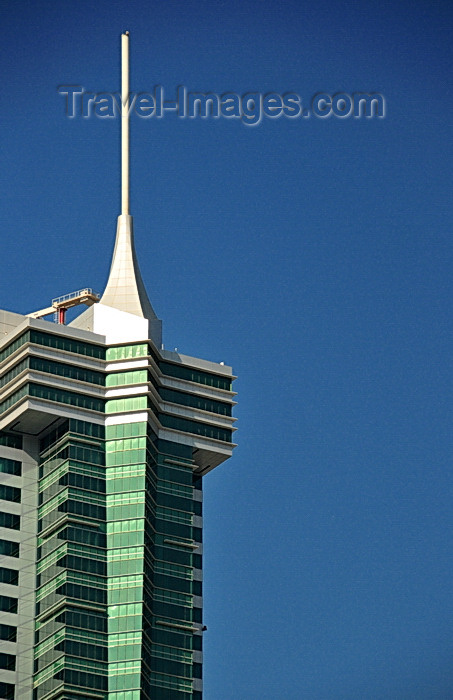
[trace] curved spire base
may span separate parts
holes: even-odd
[[[150,303],[141,275],[135,251],[133,232],[133,221],[131,215],[119,215],[115,245],[110,272],[106,287],[100,301],[102,304],[146,318],[151,321],[158,319]]]

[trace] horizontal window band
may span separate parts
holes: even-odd
[[[180,546],[192,549],[198,549],[200,546],[194,543],[189,543],[173,540],[168,539],[164,539],[164,544],[167,544]]]
[[[164,461],[165,463],[186,467],[195,467],[194,460],[192,460],[189,462],[183,462],[171,459],[165,458]]]
[[[77,600],[77,602],[68,600],[66,599],[59,601],[51,608],[50,608],[40,615],[36,615],[36,621],[37,629],[49,621],[61,612],[68,606],[72,608],[76,608],[83,613],[92,611],[106,613],[106,605],[102,605],[102,606],[90,603],[89,601]]]
[[[170,623],[162,620],[157,620],[156,623],[157,625],[166,626],[166,627],[178,629],[189,632],[200,632],[199,628],[194,627],[190,627],[183,625],[174,623]]]
[[[36,629],[45,624],[53,618],[60,612],[64,609],[66,605],[66,601],[62,600],[57,602],[50,608],[40,615],[36,615]]]
[[[43,539],[47,539],[58,530],[68,524],[79,525],[83,526],[88,525],[92,531],[98,525],[98,521],[88,518],[78,517],[72,514],[63,513],[61,518],[51,524],[44,530],[39,533],[39,537]]]
[[[97,693],[93,689],[80,691],[77,687],[71,685],[70,689],[71,695],[75,695],[79,696],[83,700],[104,700],[105,696],[105,693]],[[62,680],[62,685],[57,688],[53,690],[47,695],[43,696],[42,700],[64,700],[64,696],[67,696],[68,690],[64,685]]]
[[[89,447],[97,448],[98,451],[102,449],[104,439],[95,439],[97,438],[90,439],[75,433],[67,432],[55,442],[40,452],[41,461],[40,466],[44,465],[46,461],[55,455],[64,447],[66,442],[75,443],[81,443],[83,447],[86,445]]]
[[[223,375],[219,375],[179,364],[163,361],[159,361],[159,368],[164,376],[180,379],[229,391],[231,391],[231,383],[234,376]]]

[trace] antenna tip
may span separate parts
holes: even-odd
[[[124,35],[129,36],[130,32],[128,31],[126,31],[125,30]]]

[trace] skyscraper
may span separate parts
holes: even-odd
[[[123,106],[122,125],[122,203],[108,283],[100,300],[88,289],[54,300],[51,307],[27,316],[0,310],[0,693],[0,697],[21,700],[181,700],[202,698],[202,476],[232,455],[233,441],[231,367],[163,350],[160,323],[148,299],[135,255],[132,218],[129,212],[129,119]],[[122,36],[123,57],[122,98],[128,95],[128,34]],[[89,307],[67,326],[64,322],[66,308],[81,301]],[[55,311],[54,322],[43,319]]]

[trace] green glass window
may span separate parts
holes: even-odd
[[[16,460],[9,459],[0,457],[0,473],[4,473],[9,474],[20,476],[21,474],[21,462]]]
[[[124,661],[117,663],[109,663],[109,674],[116,675],[139,673],[141,668],[141,659],[137,659],[133,661]],[[137,653],[140,655],[140,652]]]
[[[85,518],[91,518],[97,520],[105,520],[105,507],[84,502],[78,499],[76,500],[67,500],[58,507],[58,512],[65,512],[81,516]]]
[[[102,475],[102,471],[96,470],[96,466],[104,465],[104,451],[100,450],[96,447],[87,447],[78,443],[74,440],[68,441],[63,445],[59,445],[57,450],[47,455],[44,461],[41,462],[40,469],[40,478],[47,477],[51,475],[54,470],[62,467],[65,462],[70,466],[74,466],[73,471],[78,471],[78,467],[81,466],[83,472],[92,469],[93,474]]]
[[[128,616],[141,615],[142,609],[142,605],[139,603],[132,603],[134,604],[119,605],[109,606],[107,612],[109,617],[117,617]]]
[[[38,602],[44,598],[51,593],[55,592],[56,589],[64,583],[66,582],[67,576],[67,572],[63,572],[37,589],[36,596],[36,602]]]
[[[133,492],[114,494],[106,496],[106,503],[107,507],[129,505],[131,504],[144,503],[145,499],[145,494],[142,490],[137,492]],[[116,520],[117,518],[111,518]]]
[[[0,362],[1,362],[15,352],[19,348],[26,343],[29,342],[29,330],[22,335],[17,338],[10,344],[0,352]]]
[[[105,359],[105,350],[103,347],[74,339],[41,332],[34,329],[30,331],[30,342],[36,344],[82,355],[99,359]]]
[[[63,544],[42,558],[37,565],[37,573],[40,574],[48,568],[65,557],[66,561],[66,568],[79,569],[79,566],[76,566],[76,559],[82,560],[78,563],[88,565],[88,559],[92,560],[92,567],[86,570],[95,573],[104,573],[102,566],[106,559],[106,555],[105,550],[100,548],[70,542]],[[73,563],[69,565],[69,560]]]
[[[88,475],[75,473],[71,471],[62,476],[59,480],[59,485],[62,486],[68,486],[67,485],[86,490],[86,491],[90,491],[89,497],[92,497],[93,493],[91,492],[101,493],[105,493],[105,479],[93,477]]]
[[[53,676],[64,667],[65,658],[62,657],[41,671],[35,674],[34,679],[34,686],[39,685]]]
[[[89,642],[89,643],[107,645],[108,640],[107,635],[99,632],[95,632],[90,629],[75,629],[67,626],[66,633],[66,638],[76,641]],[[105,621],[104,616],[101,620]],[[103,612],[99,614],[103,616]]]
[[[0,624],[0,640],[16,642],[17,636],[17,627],[5,624]]]
[[[185,486],[172,482],[159,479],[157,483],[157,490],[161,492],[186,498],[193,498],[193,487],[189,486]]]
[[[11,654],[4,653],[0,653],[0,669],[15,671],[16,667],[16,656]]]
[[[148,353],[148,349],[146,344],[139,344],[135,345],[123,346],[115,347],[111,347],[107,349],[106,356],[106,360],[109,361],[138,358],[141,357],[146,357]]]
[[[106,426],[105,436],[106,440],[113,440],[121,438],[128,438],[142,436],[147,436],[147,422],[134,422],[130,423]]]
[[[82,462],[67,458],[70,453],[68,451],[64,457],[59,453],[56,458],[44,463],[41,469],[40,490],[43,490],[70,470],[73,474],[84,474],[102,479],[105,475],[102,465],[90,463]],[[90,459],[89,462],[99,461],[97,459]]]
[[[37,659],[45,653],[49,651],[54,649],[57,645],[59,643],[65,639],[66,629],[61,629],[49,637],[39,644],[35,646],[34,654],[34,658]]]
[[[97,576],[90,574],[81,572],[67,571],[67,582],[73,583],[93,586],[105,590],[107,585],[104,577]]]
[[[123,575],[126,571],[128,574],[141,573],[143,570],[143,561],[140,557],[136,559],[120,560],[110,561],[108,565],[109,575],[114,576],[118,576]],[[136,621],[130,621],[124,629],[125,630],[140,628],[140,621],[137,625]],[[111,630],[112,631],[121,631],[121,629]],[[141,616],[137,619],[141,620]]]
[[[19,390],[15,392],[0,404],[0,414],[6,411],[13,405],[18,402],[28,394],[28,385],[26,385]]]
[[[76,584],[66,583],[57,590],[57,593],[66,597],[82,601],[87,601],[102,604],[106,604],[106,594],[105,590]]]
[[[0,499],[12,502],[21,502],[21,492],[20,488],[12,487],[4,484],[0,484]]]
[[[98,385],[103,386],[105,381],[105,375],[100,372],[79,367],[75,365],[69,365],[33,356],[29,358],[29,369],[39,371],[65,377]]]
[[[37,573],[39,574],[49,567],[54,564],[66,554],[68,545],[67,544],[63,544],[55,550],[49,554],[45,556],[38,562],[37,567]]]
[[[27,395],[33,397],[75,406],[101,412],[103,411],[104,401],[105,400],[55,388],[31,383],[26,385],[12,395],[0,404],[0,412],[4,412]]]
[[[66,684],[73,686],[80,686],[90,690],[95,689],[105,691],[107,690],[107,677],[101,674],[102,672],[107,673],[105,664],[98,663],[96,667],[96,673],[74,670],[73,667],[76,664],[71,663],[71,657],[67,657],[66,668],[55,673],[55,666],[54,664],[51,673],[57,680],[61,680]],[[40,684],[50,676],[46,675],[47,676],[39,677],[39,681],[35,681],[35,685]],[[68,695],[65,693],[66,700],[76,700],[77,695]],[[86,664],[86,666],[92,668],[94,663]],[[80,668],[80,664],[77,664],[76,668]],[[38,673],[35,677],[38,678]]]
[[[107,494],[119,493],[127,491],[135,491],[145,488],[145,475],[138,477],[123,477],[114,479],[110,479],[107,484]]]
[[[57,529],[50,533],[49,537],[56,537],[59,539],[70,541],[97,547],[106,547],[106,536],[103,528],[94,526],[88,523],[84,523],[73,526],[62,525],[62,529]],[[90,576],[89,581],[94,581],[98,580],[91,577]]]
[[[181,523],[191,525],[193,520],[193,516],[192,513],[164,507],[160,506],[156,506],[156,518],[163,520],[167,520],[171,522]]]
[[[8,596],[0,595],[0,612],[6,612],[10,613],[17,614],[18,606],[18,599]]]
[[[59,439],[69,433],[86,436],[92,438],[97,438],[101,440],[104,438],[104,426],[99,424],[73,419],[65,421],[61,424],[53,431],[40,441],[40,451],[42,452],[59,441]]]
[[[103,410],[104,400],[69,391],[44,386],[31,383],[29,384],[30,396],[84,408],[102,412]]]
[[[205,411],[227,416],[232,416],[232,409],[231,404],[210,399],[204,397],[175,390],[161,387],[159,390],[159,394],[163,400],[181,405],[197,408]]]
[[[15,694],[15,687],[13,684],[2,682],[0,682],[0,698],[2,698],[6,700],[14,700]]]
[[[110,577],[108,579],[108,587],[109,591],[126,588],[127,591],[130,588],[139,587],[143,587],[143,575],[139,574],[134,575],[130,575]]]
[[[135,437],[133,438],[128,438],[112,440],[107,440],[105,444],[106,453],[118,451],[122,451],[134,449],[146,449],[146,437]]]
[[[126,673],[116,676],[110,677],[109,682],[109,691],[112,690],[116,691],[123,690],[126,688],[139,688],[141,683],[141,675],[138,671],[138,673]],[[115,691],[114,695],[118,695]],[[110,697],[110,691],[109,694]]]
[[[126,411],[141,410],[147,410],[147,396],[138,396],[136,397],[132,397],[107,400],[105,408],[106,413],[113,413]]]
[[[193,471],[191,463],[184,467],[165,464],[166,465],[160,465],[160,464],[155,467],[154,471],[158,478],[182,484],[189,486],[193,486]]]
[[[59,650],[65,651],[65,653],[71,656],[85,658],[90,660],[103,661],[107,661],[107,647],[88,643],[70,640],[66,640],[65,642],[59,644],[57,648]],[[73,659],[71,663],[75,663]]]
[[[143,463],[136,463],[130,464],[116,466],[113,468],[107,468],[105,474],[107,481],[118,479],[122,479],[137,476],[144,477],[146,473],[146,465]],[[126,490],[138,490],[136,489],[123,489]]]
[[[142,650],[141,644],[139,642],[136,644],[127,643],[122,646],[114,645],[116,646],[109,646],[109,660],[115,662],[123,662],[141,658]],[[120,635],[126,638],[132,635]],[[118,637],[120,634],[114,636]]]
[[[13,542],[6,540],[0,540],[0,555],[13,557],[18,558],[19,556],[19,551],[20,547],[19,543]]]
[[[0,583],[3,583],[11,585],[18,585],[19,573],[17,570],[14,570],[3,567],[0,567]]]
[[[87,612],[81,612],[79,608],[74,608],[68,607],[66,612],[63,613],[56,618],[56,622],[61,622],[72,628],[82,628],[84,630],[90,630],[90,632],[106,632],[106,620],[103,613],[93,611]],[[70,632],[75,633],[74,629]]]
[[[28,368],[29,362],[27,358],[19,363],[9,371],[3,375],[0,379],[0,388],[6,386],[10,381],[16,377],[22,372]]]
[[[123,561],[129,561],[134,559],[138,559],[142,560],[144,555],[144,548],[141,546],[132,546],[126,547],[122,546],[118,549],[114,549],[108,550],[107,555],[108,562]],[[122,536],[125,538],[131,535],[131,533],[127,534],[126,533]],[[137,535],[141,533],[133,533]]]
[[[192,454],[192,448],[189,446],[159,439],[158,444],[159,452],[161,453],[164,463],[168,463],[173,465],[177,464],[184,467],[186,460],[188,465],[193,463]]]
[[[151,655],[158,658],[167,659],[172,661],[176,661],[182,663],[191,664],[193,656],[192,652],[187,650],[166,646],[158,644],[151,644]]]
[[[33,370],[95,384],[104,386],[104,374],[99,372],[82,368],[75,365],[70,365],[33,356],[25,359],[4,375],[0,380],[0,387],[4,386],[18,375],[25,370]]]
[[[150,684],[154,686],[182,691],[187,693],[191,693],[192,687],[192,680],[166,675],[166,674],[151,672],[150,675]]]
[[[69,419],[69,432],[95,438],[104,439],[105,429],[103,424],[92,423],[76,419]]]
[[[231,431],[223,428],[187,419],[177,416],[166,414],[160,414],[159,419],[163,427],[172,428],[181,431],[208,437],[226,442],[232,442]]]
[[[115,590],[109,590],[108,595],[108,603],[112,605],[117,604],[140,602],[143,600],[143,591],[142,587],[125,588],[124,586]]]
[[[109,500],[110,496],[107,496],[107,503],[109,520],[119,520],[144,517],[145,505],[144,498],[139,502],[133,504],[123,503],[110,505]]]
[[[188,607],[192,607],[193,603],[193,596],[189,594],[180,593],[173,591],[158,588],[154,590],[153,596],[154,600],[174,605],[178,605]]]
[[[39,491],[41,492],[45,490],[55,482],[59,480],[63,475],[67,473],[70,467],[69,461],[66,461],[53,471],[45,477],[40,479],[39,484]]]
[[[188,580],[192,580],[193,576],[193,571],[191,567],[181,565],[158,560],[156,560],[154,566],[155,572],[163,574],[168,576],[172,576]]]
[[[112,561],[115,557],[113,555],[113,550],[118,551],[114,548],[128,548],[134,547],[140,545],[144,545],[144,531],[142,530],[140,531],[124,532],[112,534],[109,540],[109,547],[112,551]]]
[[[62,503],[68,499],[68,489],[65,489],[38,508],[38,518],[40,519],[44,517],[58,507]]]
[[[146,459],[146,451],[143,449],[134,449],[123,451],[111,452],[106,455],[106,467],[119,467],[122,465],[134,465],[144,463]],[[113,478],[111,473],[109,478]]]
[[[17,449],[22,449],[22,436],[12,435],[4,432],[0,432],[0,446],[4,446],[11,447]]]
[[[15,514],[7,513],[0,510],[0,527],[4,527],[6,528],[18,530],[20,529],[20,516]]]
[[[136,384],[145,383],[148,381],[147,370],[145,369],[143,370],[137,370],[126,372],[121,372],[107,375],[106,380],[106,387],[113,387]]]
[[[179,378],[213,387],[230,391],[231,389],[231,378],[217,375],[195,369],[182,365],[165,362],[160,362],[159,367],[163,374],[169,376]]]

